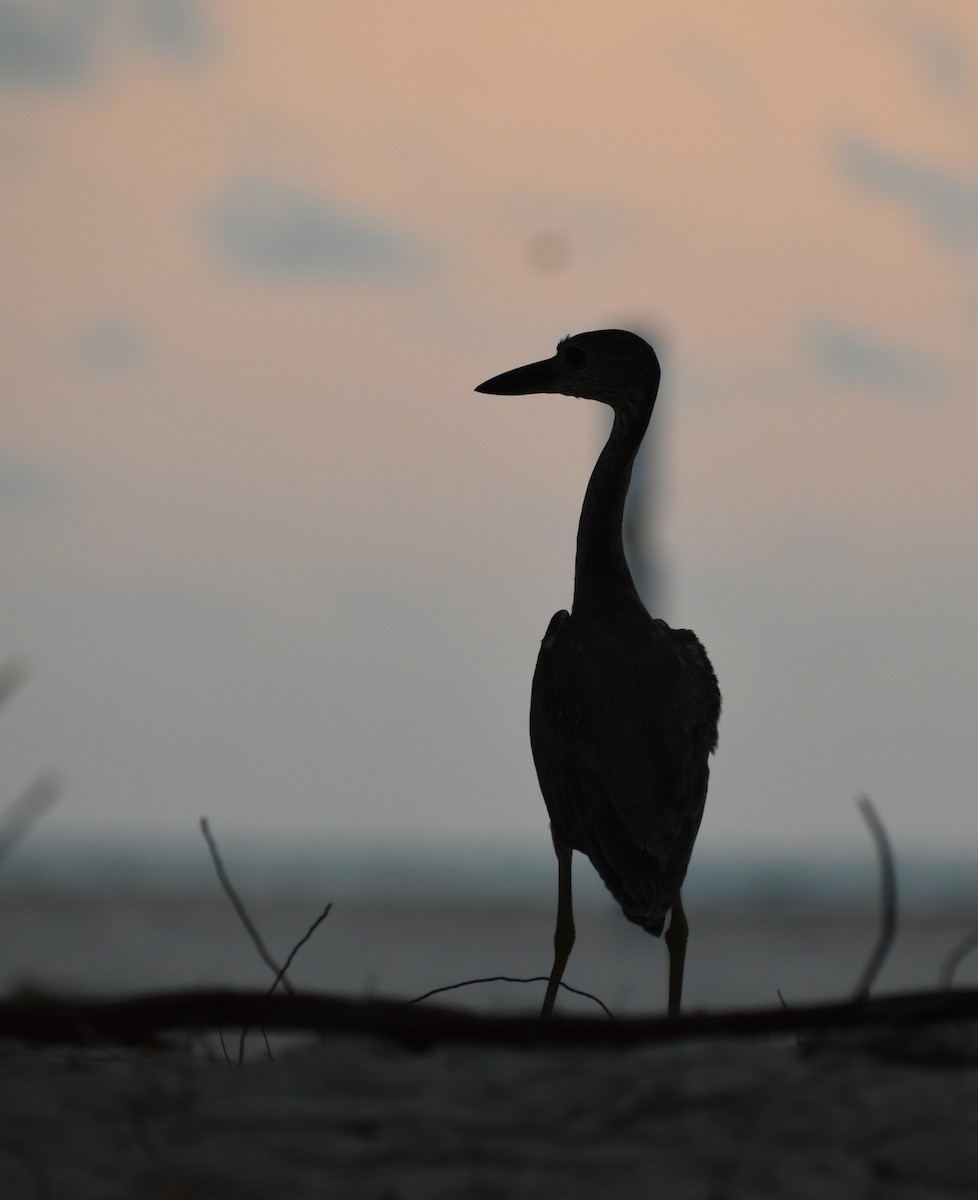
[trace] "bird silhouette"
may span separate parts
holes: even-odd
[[[477,392],[504,395],[555,393],[593,399],[613,408],[612,431],[593,468],[580,515],[572,608],[555,613],[543,638],[533,678],[530,709],[530,741],[539,782],[548,811],[558,864],[558,897],[553,966],[540,1016],[549,1017],[575,939],[571,887],[572,851],[586,854],[627,918],[659,937],[670,915],[665,939],[669,955],[669,1015],[679,1015],[688,928],[680,894],[704,809],[709,776],[709,755],[716,749],[721,700],[717,680],[704,647],[692,631],[672,628],[648,613],[635,587],[622,544],[623,513],[633,462],[650,420],[660,382],[660,366],[653,348],[635,333],[601,329],[561,340],[552,358],[503,373],[478,386]]]

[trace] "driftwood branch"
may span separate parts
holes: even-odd
[[[816,1031],[868,1028],[911,1028],[949,1021],[978,1020],[978,989],[899,994],[868,1000],[799,1007],[688,1014],[678,1018],[603,1018],[559,1017],[543,1023],[535,1016],[492,1017],[438,1006],[413,1006],[393,1000],[357,1000],[318,993],[269,994],[256,991],[208,990],[150,994],[115,1000],[70,1001],[45,998],[0,1002],[0,1038],[37,1043],[150,1043],[169,1033],[259,1026],[268,1031],[373,1036],[418,1049],[448,1041],[516,1046],[623,1045],[702,1038],[785,1035]]]

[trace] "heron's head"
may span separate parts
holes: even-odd
[[[554,357],[505,372],[479,385],[475,390],[484,393],[504,395],[555,393],[591,399],[608,404],[617,409],[630,407],[636,403],[651,406],[656,396],[660,378],[659,362],[653,348],[637,334],[621,330],[599,330],[570,336],[559,342]]]

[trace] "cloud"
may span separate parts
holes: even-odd
[[[259,275],[274,277],[318,276],[335,277],[364,276],[394,276],[407,273],[420,264],[424,256],[410,239],[356,217],[329,199],[313,191],[261,178],[248,178],[233,183],[205,212],[205,224],[223,259],[231,265]]]
[[[44,5],[31,0],[0,0],[0,83],[16,85],[65,86],[88,82],[100,66],[106,13],[102,0],[52,0]]]
[[[192,0],[141,0],[133,13],[136,30],[148,48],[164,56],[179,60],[194,61],[207,57],[213,49],[214,40],[212,27],[200,4]]]
[[[866,139],[848,136],[838,139],[833,149],[835,161],[842,172],[850,181],[866,190],[903,205],[919,218],[933,236],[950,248],[958,249],[978,244],[978,177],[960,175],[883,150]]]
[[[82,329],[73,347],[78,363],[91,370],[99,372],[128,370],[144,365],[150,354],[149,340],[143,330],[135,323],[126,319],[113,317],[91,322]]]
[[[808,352],[815,365],[824,375],[842,384],[878,390],[908,401],[927,401],[939,398],[946,392],[947,382],[944,372],[935,362],[913,351],[880,339],[833,319],[820,318],[810,322],[805,334]]]
[[[960,99],[965,95],[970,85],[971,65],[968,50],[959,35],[950,28],[905,5],[898,5],[883,13],[883,28],[902,41],[909,51],[921,76],[930,87],[951,99]]]
[[[139,47],[172,60],[197,61],[212,48],[212,32],[199,0],[42,0],[0,0],[0,85],[59,88],[90,84],[105,77],[110,49]]]

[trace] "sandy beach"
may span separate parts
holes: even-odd
[[[907,1036],[853,1034],[804,1052],[794,1038],[704,1040],[616,1049],[598,1047],[518,1049],[447,1044],[419,1053],[376,1038],[334,1037],[240,1067],[183,1053],[41,1050],[8,1045],[0,1052],[0,1194],[8,1200],[129,1200],[134,1197],[198,1200],[335,1197],[410,1200],[465,1197],[673,1199],[882,1197],[912,1200],[974,1196],[978,1180],[978,1063],[974,1028],[941,1026]]]
[[[852,1030],[816,1040],[790,1035],[708,1037],[628,1046],[516,1047],[441,1041],[421,1051],[382,1037],[344,1034],[273,1037],[271,1061],[254,1031],[245,1065],[237,1066],[237,1032],[172,1035],[152,1053],[99,1044],[84,1048],[0,1042],[0,1196],[5,1200],[263,1200],[270,1197],[390,1200],[533,1197],[693,1200],[972,1197],[978,1193],[978,1042],[973,1021],[896,1030]],[[8,885],[0,897],[3,991],[10,997],[26,986],[44,995],[122,995],[207,986],[267,988],[270,976],[219,889],[155,892],[132,888],[60,889]],[[552,913],[547,902],[337,898],[336,908],[295,962],[293,984],[357,998],[385,995],[404,1001],[442,983],[497,973],[534,975],[547,968]],[[879,930],[876,906],[738,905],[694,905],[687,1012],[742,1012],[751,1007],[848,999]],[[581,904],[570,982],[599,992],[618,1016],[661,1013],[665,981],[662,945],[625,923],[610,904]],[[911,900],[874,994],[934,989],[945,954],[973,926],[972,907],[955,901],[929,907]],[[275,952],[283,958],[321,906],[320,896],[250,898],[251,912]],[[543,986],[496,984],[454,991],[436,998],[471,1014],[535,1013]],[[563,995],[560,1012],[595,1016],[594,1002]],[[958,987],[974,986],[975,955],[959,970]]]

